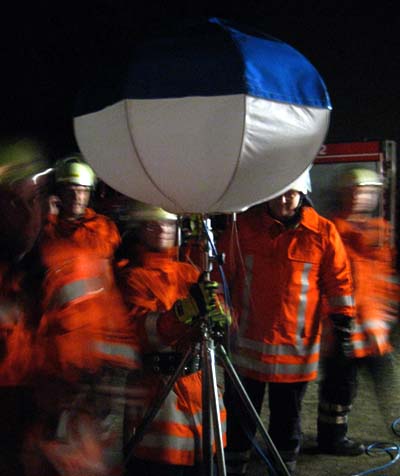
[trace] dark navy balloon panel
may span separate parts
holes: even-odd
[[[204,96],[227,95],[242,93],[246,91],[242,57],[231,36],[218,26],[211,24],[207,24],[199,31],[197,30],[184,37],[180,35],[157,39],[142,45],[131,65],[130,74],[131,81],[126,85],[125,96],[131,99],[150,99],[195,96]]]

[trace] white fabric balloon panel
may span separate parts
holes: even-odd
[[[135,49],[127,77],[118,79],[106,89],[99,80],[99,90],[108,90],[107,98],[99,94],[94,83],[80,95],[74,121],[75,135],[82,153],[102,180],[116,190],[130,197],[179,214],[196,213],[207,214],[237,212],[278,195],[288,189],[290,185],[312,162],[325,138],[328,129],[331,106],[326,88],[317,71],[300,53],[281,41],[258,34],[250,34],[239,27],[217,19],[212,19],[186,37],[182,34],[150,41]],[[202,45],[205,51],[198,53]]]

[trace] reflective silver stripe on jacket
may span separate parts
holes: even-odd
[[[160,422],[179,425],[183,425],[187,428],[188,436],[179,436],[162,433],[162,430],[155,430],[153,433],[150,428],[138,447],[161,448],[170,448],[176,450],[194,451],[201,448],[201,436],[196,429],[201,427],[202,417],[202,412],[188,413],[178,410],[179,406],[177,404],[178,400],[176,394],[170,393],[163,405],[152,422]],[[221,422],[222,433],[226,433],[226,422]],[[223,404],[221,397],[219,395],[219,401],[220,409]]]
[[[330,306],[335,307],[339,307],[354,306],[354,297],[351,295],[343,295],[339,296],[332,296],[328,298],[328,302]]]
[[[84,296],[88,296],[99,293],[104,291],[105,287],[103,277],[93,277],[74,281],[63,286],[54,293],[51,298],[48,305],[49,309],[55,309],[60,308],[73,301]]]
[[[152,432],[151,427],[139,445],[139,447],[160,448],[171,448],[177,450],[195,451],[195,441],[199,436],[196,430],[196,420],[201,422],[201,411],[196,419],[194,414],[179,411],[177,403],[178,399],[176,393],[170,392],[161,408],[153,421],[154,423],[161,422],[173,424],[184,425],[188,431],[188,435],[180,437],[170,434],[166,434],[159,430]]]
[[[245,258],[245,268],[244,285],[242,293],[242,309],[240,319],[239,327],[239,331],[242,335],[244,333],[247,327],[248,323],[248,318],[251,305],[251,289],[253,277],[253,273],[254,259],[252,255],[246,255]]]
[[[301,345],[297,346],[286,344],[268,344],[261,342],[242,337],[238,337],[237,343],[239,348],[242,348],[250,350],[254,350],[263,354],[298,356],[311,355],[320,352],[320,343],[315,343],[308,346]]]
[[[135,362],[139,365],[141,358],[140,353],[135,350],[131,345],[118,343],[99,341],[95,341],[95,349],[99,352],[110,357],[115,356],[119,356],[124,359],[133,362]]]
[[[304,267],[301,276],[301,287],[299,299],[299,304],[297,316],[297,332],[296,330],[297,346],[301,349],[303,346],[303,338],[305,326],[305,318],[307,303],[307,294],[309,290],[309,274],[312,267],[312,263],[304,263]]]
[[[189,437],[169,435],[164,434],[160,433],[147,433],[143,438],[139,446],[142,446],[152,448],[171,448],[175,450],[194,451],[195,449],[195,441],[193,437]]]
[[[172,350],[172,347],[166,345],[162,343],[160,336],[158,332],[157,325],[160,314],[156,312],[149,312],[145,317],[145,331],[149,344],[153,349],[163,351]]]
[[[378,335],[373,338],[372,343],[370,339],[366,340],[355,340],[353,341],[353,345],[355,350],[368,349],[371,347],[371,344],[378,345],[382,345],[389,344],[387,336],[382,336]]]
[[[385,321],[381,319],[367,319],[361,323],[355,323],[353,332],[355,333],[359,332],[361,333],[365,331],[366,330],[381,330],[389,332],[391,328],[390,324]]]
[[[289,363],[266,363],[244,356],[233,354],[233,363],[238,366],[246,369],[255,371],[262,374],[269,375],[273,374],[276,375],[308,374],[318,370],[318,362],[293,364]]]

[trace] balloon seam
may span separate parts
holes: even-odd
[[[134,138],[132,134],[131,123],[129,115],[127,111],[127,102],[128,101],[124,100],[124,108],[127,122],[128,126],[129,135],[131,139],[131,144],[135,151],[137,157],[144,172],[149,180],[158,191],[163,196],[176,206],[177,209],[181,208],[178,203],[166,194],[163,191],[153,179],[147,170],[142,160],[137,148],[135,144]]]
[[[240,159],[243,146],[244,138],[246,127],[246,118],[247,106],[246,97],[247,96],[243,95],[244,109],[242,132],[242,137],[238,155],[236,160],[236,164],[229,181],[222,193],[221,193],[219,197],[213,204],[213,206],[218,204],[220,202],[231,186],[235,178],[237,171],[239,167]]]

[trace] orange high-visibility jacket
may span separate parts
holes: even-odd
[[[317,377],[321,333],[320,316],[317,311],[320,296],[323,292],[328,299],[330,313],[339,313],[354,316],[353,289],[349,262],[340,236],[332,222],[322,217],[312,207],[303,207],[301,211],[301,221],[295,229],[287,229],[267,213],[264,204],[239,214],[237,219],[238,243],[228,229],[218,242],[218,251],[226,253],[225,269],[230,287],[233,306],[238,317],[238,328],[232,344],[232,359],[240,374],[262,381],[284,383],[313,380]]]
[[[22,283],[26,276],[26,271],[21,268],[14,269],[11,263],[0,262],[0,386],[12,386],[23,385],[32,381],[35,367],[33,344],[33,333],[34,329],[32,317],[34,313],[33,307],[34,301],[28,294],[27,289],[23,288]]]
[[[171,311],[176,300],[187,297],[190,286],[198,280],[199,272],[192,264],[176,261],[177,249],[162,253],[144,252],[141,257],[141,266],[129,268],[124,271],[123,287],[125,296],[130,305],[130,313],[135,324],[135,329],[141,340],[145,353],[184,352],[193,341],[194,336],[190,327],[179,322]],[[195,465],[201,458],[202,420],[202,372],[198,371],[178,378],[157,415],[149,426],[143,439],[134,449],[135,456],[144,459],[173,465]],[[153,400],[166,383],[168,376],[149,373],[137,384],[148,389],[145,407],[151,405]],[[226,414],[220,394],[219,402],[221,421],[225,439],[225,430]]]
[[[390,332],[397,320],[399,297],[398,277],[394,265],[394,252],[391,242],[391,228],[389,223],[381,217],[370,218],[362,222],[352,222],[346,217],[337,216],[332,218],[343,240],[351,263],[355,290],[356,319],[353,337],[355,357],[363,357],[371,355],[381,355],[391,351]]]
[[[102,365],[113,365],[134,368],[140,367],[140,355],[138,341],[134,334],[129,320],[128,311],[121,294],[115,283],[113,265],[114,252],[120,243],[120,235],[114,223],[105,216],[97,214],[91,209],[87,209],[83,219],[73,222],[62,220],[57,215],[51,215],[45,228],[40,244],[40,249],[43,263],[47,271],[44,282],[43,315],[39,330],[40,341],[43,346],[44,365],[47,371],[56,372],[60,378],[73,379],[78,378],[82,370],[96,371]]]

